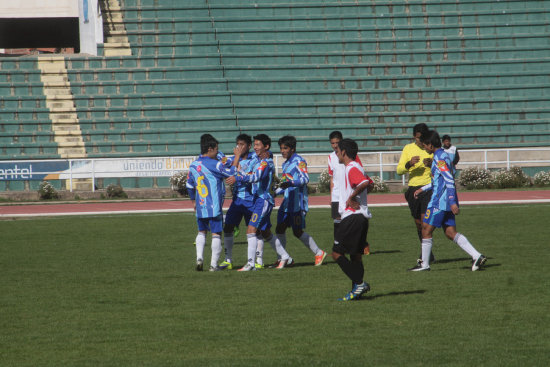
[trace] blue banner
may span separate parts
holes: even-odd
[[[59,179],[59,174],[69,170],[69,161],[34,162],[29,162],[21,161],[19,162],[0,162],[0,181],[5,180],[5,181],[28,180],[55,179]]]

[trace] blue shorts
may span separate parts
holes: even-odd
[[[423,222],[438,228],[443,226],[447,227],[451,226],[452,227],[456,227],[455,216],[451,211],[443,211],[437,208],[428,207],[426,211],[425,215],[423,219]]]
[[[302,230],[305,229],[306,224],[305,219],[307,212],[303,211],[299,212],[290,213],[279,210],[277,218],[277,225],[284,223],[288,227],[292,227],[293,231],[298,229]]]
[[[273,208],[273,204],[261,198],[256,198],[252,214],[250,218],[249,225],[263,231],[267,229],[271,228],[270,216]]]
[[[223,217],[224,216],[220,215],[216,217],[197,218],[198,230],[201,231],[209,231],[213,233],[220,233],[222,232],[223,224]]]
[[[226,224],[235,226],[239,226],[243,216],[247,226],[248,224],[254,208],[254,201],[248,201],[237,198],[231,204],[226,214],[225,221]]]

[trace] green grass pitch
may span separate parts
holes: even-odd
[[[374,208],[369,233],[373,254],[365,257],[366,279],[373,288],[363,300],[345,303],[336,301],[349,290],[349,282],[331,258],[320,268],[313,268],[313,255],[288,232],[288,250],[298,263],[295,268],[242,273],[235,271],[198,273],[194,270],[196,225],[193,214],[137,215],[39,218],[1,221],[0,290],[0,366],[435,366],[550,366],[550,228],[550,205],[465,206],[457,219],[458,229],[489,259],[485,270],[471,273],[469,257],[437,230],[434,251],[437,261],[430,272],[412,273],[405,270],[413,265],[421,249],[407,208]],[[312,210],[307,216],[307,230],[326,251],[331,249],[333,227],[327,210]],[[241,232],[234,249],[236,265],[243,265],[246,254],[245,235]],[[264,254],[267,264],[276,258],[268,244]],[[207,245],[205,263],[209,263],[210,249]]]

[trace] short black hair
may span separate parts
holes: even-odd
[[[205,134],[201,136],[200,142],[201,150],[201,154],[206,154],[210,148],[215,148],[220,143],[211,135],[209,134]]]
[[[425,144],[430,144],[437,148],[441,148],[442,145],[440,137],[437,131],[435,130],[428,130],[421,134],[420,141]]]
[[[278,140],[278,144],[279,146],[283,145],[287,146],[292,150],[296,150],[296,147],[297,141],[295,137],[290,135],[285,135]]]
[[[422,135],[423,134],[429,130],[428,126],[424,123],[419,123],[415,125],[414,124],[413,131],[413,136],[415,136],[419,131]]]
[[[251,135],[246,134],[242,133],[244,134],[239,134],[236,138],[236,143],[238,143],[240,141],[244,141],[247,145],[251,145],[252,144],[252,140],[250,136]]]
[[[342,139],[338,144],[340,151],[345,151],[347,156],[351,159],[354,160],[356,159],[358,151],[358,146],[356,142],[352,139],[346,138],[347,139]]]
[[[443,135],[441,138],[442,141],[447,140],[451,141],[451,137],[450,136],[446,134],[447,135]]]
[[[252,139],[261,141],[264,146],[269,146],[270,149],[271,147],[271,139],[268,135],[264,134],[259,134],[255,136]]]
[[[329,140],[336,139],[342,140],[343,138],[343,136],[341,132],[339,131],[332,131],[329,135]]]

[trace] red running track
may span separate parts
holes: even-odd
[[[192,202],[188,200],[168,200],[166,201],[130,201],[108,202],[60,203],[37,203],[0,205],[0,218],[35,216],[80,215],[113,214],[171,212],[189,212],[193,210]],[[538,190],[534,191],[505,191],[483,192],[459,192],[460,205],[483,204],[517,204],[550,203],[550,190]],[[373,194],[368,197],[369,206],[407,206],[403,194]],[[329,196],[310,196],[309,201],[310,208],[327,207],[331,204]],[[225,200],[224,209],[230,205],[231,200]],[[276,204],[280,204],[281,198],[276,198]]]

